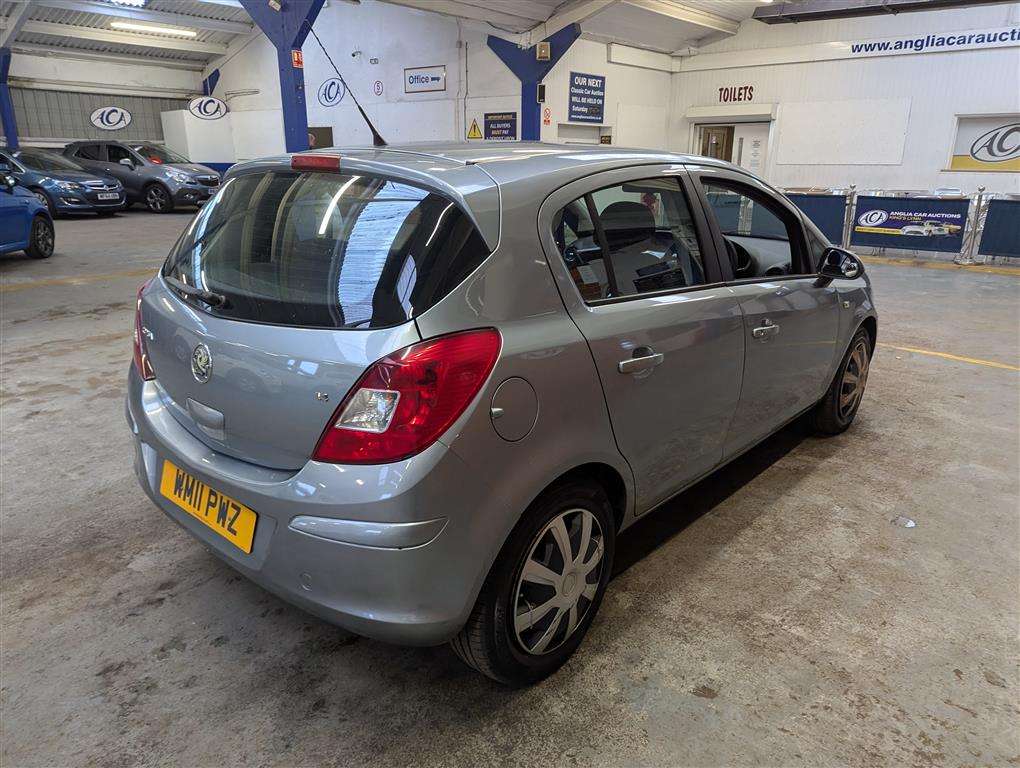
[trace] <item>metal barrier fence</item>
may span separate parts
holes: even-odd
[[[951,254],[955,262],[962,264],[985,263],[990,258],[1020,258],[1020,194],[986,193],[982,186],[975,195],[964,195],[958,190],[912,191],[871,190],[859,191],[852,185],[848,188],[786,188],[785,193],[819,228],[830,241],[846,247],[867,247],[883,251],[887,249],[933,252]]]

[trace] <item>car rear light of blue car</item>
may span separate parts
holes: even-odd
[[[434,443],[466,409],[488,378],[501,349],[501,337],[496,329],[483,329],[447,335],[411,345],[377,361],[363,374],[333,415],[315,450],[314,460],[326,462],[353,464],[374,464],[398,461],[418,453]]]
[[[155,374],[147,352],[141,314],[142,295],[151,280],[142,284],[137,291],[136,302],[136,310],[133,340],[133,348],[134,364],[139,375],[145,380],[155,379]]]

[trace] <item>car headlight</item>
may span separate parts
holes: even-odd
[[[56,186],[64,191],[74,193],[83,191],[84,188],[78,183],[66,181],[55,181]]]
[[[188,174],[175,169],[166,169],[167,176],[178,183],[185,184],[194,183],[194,178]]]

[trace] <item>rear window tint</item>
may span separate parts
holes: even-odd
[[[234,319],[284,325],[333,328],[377,328],[400,324],[427,310],[455,287],[490,254],[469,217],[453,201],[416,185],[375,176],[316,172],[300,173],[287,171],[243,175],[229,179],[197,216],[178,242],[164,266],[163,275],[226,297],[225,306],[211,307],[197,300],[209,313]]]

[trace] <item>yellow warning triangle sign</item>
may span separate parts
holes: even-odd
[[[467,139],[482,139],[483,137],[482,133],[478,125],[477,119],[473,119],[470,127],[467,134]]]

